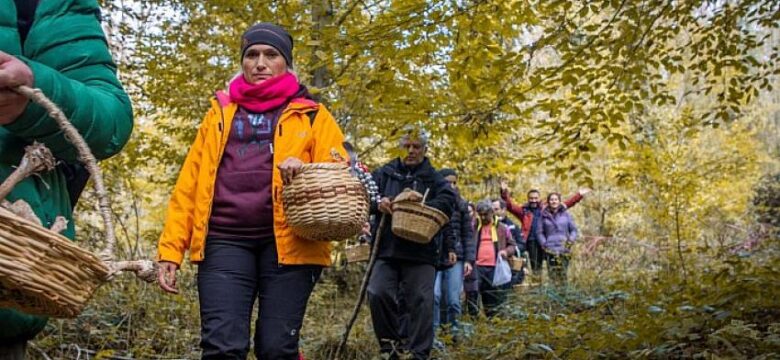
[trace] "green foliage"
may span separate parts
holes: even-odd
[[[380,163],[395,142],[389,141],[405,124],[425,121],[436,139],[432,156],[475,179],[519,170],[521,166],[543,165],[560,177],[592,181],[590,171],[576,163],[587,158],[604,140],[625,149],[630,142],[631,119],[644,116],[651,107],[689,104],[696,126],[717,126],[740,118],[762,91],[773,91],[778,53],[776,39],[778,4],[773,1],[710,2],[624,1],[501,1],[429,2],[414,0],[366,3],[347,0],[305,3],[275,3],[216,0],[201,2],[157,0],[117,9],[131,19],[119,23],[120,40],[135,39],[125,63],[133,76],[127,76],[145,121],[156,121],[167,136],[188,143],[215,89],[221,89],[238,70],[238,37],[253,22],[271,19],[289,29],[295,40],[295,67],[300,77],[330,108],[369,164]],[[153,137],[147,146],[179,155],[165,157],[166,164],[179,164],[183,151]]]
[[[753,201],[759,222],[771,225],[776,227],[780,227],[780,173],[772,175],[766,175],[756,189]]]
[[[569,287],[557,288],[548,286],[515,288],[498,318],[464,318],[465,334],[456,345],[451,336],[441,333],[447,349],[434,355],[455,359],[495,359],[535,357],[587,359],[599,357],[614,358],[676,358],[685,357],[772,358],[780,354],[780,289],[775,285],[780,272],[780,238],[764,238],[762,245],[748,256],[711,251],[689,262],[697,281],[686,281],[680,272],[668,272],[658,265],[664,262],[666,253],[650,245],[615,239],[600,244],[592,251],[586,242],[575,246]],[[102,289],[79,319],[53,321],[34,345],[51,356],[75,357],[77,345],[83,349],[139,358],[196,358],[199,324],[193,271],[185,271],[179,283],[184,294],[170,297],[126,277]],[[302,348],[308,359],[327,359],[335,349],[356,297],[362,265],[351,265],[345,268],[328,270],[312,295],[302,333]],[[377,347],[372,331],[368,310],[364,307],[354,329],[346,354],[346,359],[376,359]]]

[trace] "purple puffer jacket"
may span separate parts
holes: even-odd
[[[541,214],[541,222],[537,228],[537,237],[542,248],[548,253],[555,255],[569,253],[570,251],[566,243],[574,241],[579,234],[574,221],[564,205],[561,205],[554,214],[552,209],[548,207],[543,210]]]

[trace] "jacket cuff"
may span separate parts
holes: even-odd
[[[157,262],[161,261],[165,261],[174,263],[178,265],[180,268],[182,261],[183,263],[184,254],[165,251],[166,252],[161,252],[157,254],[156,260]]]

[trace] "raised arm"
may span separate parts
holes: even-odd
[[[564,199],[563,203],[567,208],[571,208],[572,207],[581,201],[584,197],[584,196],[590,192],[590,189],[586,188],[582,188],[584,189],[577,190],[579,191],[573,195],[565,200]]]
[[[524,210],[521,206],[516,204],[512,199],[509,192],[508,185],[505,181],[501,181],[501,188],[500,197],[506,202],[508,211],[515,216],[518,220],[522,220],[524,214]]]

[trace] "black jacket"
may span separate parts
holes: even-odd
[[[437,270],[445,270],[453,265],[448,263],[449,259],[448,256],[449,250],[445,250],[449,243],[453,245],[452,251],[456,253],[458,261],[465,261],[474,264],[476,255],[476,243],[473,234],[472,220],[468,210],[468,203],[455,191],[456,200],[450,220],[437,236],[441,236],[445,247],[440,254],[437,266]]]
[[[472,220],[469,214],[467,202],[456,193],[457,199],[456,206],[450,219],[450,225],[449,230],[453,239],[455,250],[459,261],[467,261],[473,264],[475,257],[476,243],[473,235]]]
[[[396,198],[406,187],[425,195],[426,189],[430,189],[425,204],[441,211],[449,217],[452,215],[455,198],[455,193],[446,181],[437,172],[426,157],[421,164],[412,169],[407,168],[400,159],[396,159],[376,170],[372,174],[378,186],[380,197]],[[378,258],[401,260],[436,265],[439,254],[443,251],[447,252],[454,248],[453,244],[441,244],[450,237],[435,236],[433,241],[427,244],[421,244],[400,238],[394,235],[391,230],[392,216],[387,216],[381,238]],[[376,214],[380,214],[375,205],[371,211]],[[375,239],[377,229],[373,228],[373,234]]]

